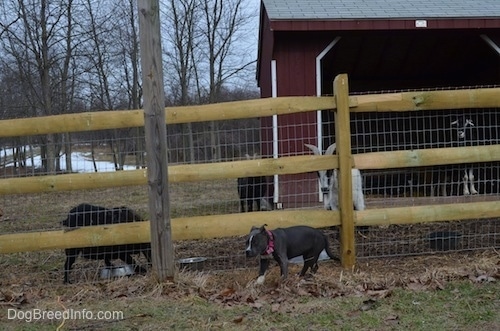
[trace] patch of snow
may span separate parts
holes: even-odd
[[[92,163],[91,153],[89,152],[81,153],[83,152],[73,152],[71,155],[72,168],[73,172],[86,173],[95,172],[93,161]],[[101,161],[96,161],[95,163],[98,172],[103,172],[116,171],[113,162]],[[28,157],[26,160],[26,166],[38,168],[42,166],[41,157],[38,155],[33,157],[33,163],[31,158]],[[66,170],[66,155],[62,155],[60,163],[61,170]],[[124,170],[134,170],[137,168],[134,166],[124,165]],[[11,155],[12,153],[8,149],[6,155]],[[7,166],[11,166],[14,164],[12,162],[5,165]],[[4,155],[4,151],[2,151],[2,155]]]

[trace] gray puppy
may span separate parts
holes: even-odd
[[[331,259],[339,260],[330,250],[327,237],[320,231],[314,228],[307,226],[296,226],[285,228],[280,228],[270,231],[265,229],[266,224],[260,227],[252,227],[246,243],[246,257],[254,257],[260,255],[260,268],[257,283],[262,284],[265,279],[265,273],[269,265],[269,260],[271,256],[277,261],[280,267],[282,279],[286,279],[288,272],[288,260],[298,256],[303,256],[304,264],[299,276],[304,276],[309,267],[314,274],[318,268],[318,258],[324,249]]]

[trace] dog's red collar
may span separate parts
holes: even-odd
[[[265,255],[269,255],[273,253],[274,251],[274,238],[272,232],[268,230],[266,230],[268,237],[268,243],[267,247],[265,251]]]

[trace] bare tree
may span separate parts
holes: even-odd
[[[16,117],[43,116],[82,110],[106,110],[141,107],[142,94],[139,61],[138,26],[135,0],[112,2],[61,0],[0,0],[0,62],[2,70],[2,85],[16,93],[15,107],[9,95],[0,96],[0,103],[9,105],[9,117],[16,110]],[[168,104],[183,105],[221,101],[235,77],[254,76],[247,71],[252,69],[252,60],[244,61],[250,51],[240,46],[245,43],[247,23],[255,14],[244,10],[245,0],[163,0],[163,11],[167,20],[163,35],[168,37],[168,53],[164,54],[166,78],[172,91],[167,94],[176,96]],[[72,134],[59,134],[36,137],[40,143],[43,169],[51,174],[63,167],[58,157],[66,153],[66,169],[71,172],[72,139],[76,140],[82,137],[108,141],[113,148],[117,169],[123,169],[125,152],[136,151],[136,166],[144,165],[142,127],[128,130]],[[183,162],[195,162],[196,158],[217,160],[221,158],[216,122],[207,130],[206,123],[176,125],[175,130],[169,132],[177,134],[175,143]],[[135,142],[120,143],[135,131]],[[27,142],[23,140],[11,140],[20,147]]]
[[[73,4],[73,0],[68,0],[67,6],[66,17],[67,21],[65,37],[65,55],[62,62],[62,66],[59,72],[60,78],[60,84],[55,85],[59,87],[59,92],[60,108],[64,109],[64,112],[71,111],[72,107],[75,88],[75,75],[70,76],[70,72],[73,56],[73,52],[75,48],[73,44],[73,19],[72,14]],[[70,134],[67,133],[62,136],[66,156],[66,169],[68,172],[72,172],[71,154],[71,143]],[[56,170],[60,170],[60,161],[56,162]],[[56,151],[55,156],[59,158],[60,153]],[[72,70],[76,70],[74,66]],[[72,65],[75,65],[74,60]]]
[[[20,15],[14,15],[10,16],[8,15],[9,11],[5,1],[4,3],[3,0],[0,4],[2,10],[0,12],[4,13],[3,14],[0,18],[0,36],[1,38],[4,33],[7,33],[12,25],[16,24],[16,22],[20,19]]]
[[[123,73],[128,97],[128,104],[127,109],[137,109],[141,107],[142,89],[140,78],[139,47],[138,23],[136,14],[137,12],[135,0],[129,0],[126,2],[120,2],[115,12],[119,12],[120,17],[122,17],[123,24],[117,27],[120,35],[119,40],[121,47]],[[136,168],[145,166],[145,162],[144,153],[145,149],[144,142],[144,127],[131,129],[135,134],[135,143],[133,148],[135,153]]]
[[[119,86],[113,76],[116,74],[114,69],[119,58],[121,51],[114,46],[116,38],[115,32],[120,31],[119,27],[121,22],[112,8],[108,6],[110,4],[96,2],[91,0],[86,0],[86,4],[87,14],[89,19],[88,32],[90,36],[89,50],[87,58],[90,65],[90,71],[93,73],[92,77],[96,80],[89,80],[88,82],[94,98],[94,107],[106,110],[113,110],[117,101],[117,95],[120,95]],[[112,153],[113,161],[116,170],[123,170],[125,159],[125,145],[119,137],[122,130],[110,130],[110,135],[108,138],[108,143]]]
[[[119,27],[120,39],[121,48],[123,59],[124,78],[126,83],[128,98],[128,109],[138,109],[141,103],[142,93],[140,78],[139,49],[139,41],[136,12],[137,12],[135,0],[128,0],[128,2],[123,4],[120,15],[123,19],[124,24]]]
[[[72,0],[62,1],[55,1],[41,0],[37,1],[19,0],[4,4],[13,12],[18,13],[18,18],[7,25],[3,25],[5,36],[2,40],[3,51],[10,60],[14,61],[19,79],[26,84],[25,97],[36,116],[58,114],[61,110],[59,97],[63,94],[55,92],[57,86],[61,87],[60,91],[65,89],[66,84],[61,82],[67,80],[69,60],[72,56],[71,40],[72,36],[71,13],[73,5]],[[59,135],[49,134],[42,138],[41,152],[42,156],[42,167],[48,173],[55,173],[57,167],[56,163],[58,152]],[[58,67],[63,68],[59,76],[55,74]]]
[[[204,25],[200,27],[200,33],[205,44],[200,44],[201,48],[206,50],[208,71],[208,103],[219,102],[222,87],[229,79],[248,68],[256,61],[253,60],[246,63],[241,63],[242,53],[238,51],[235,45],[242,36],[239,33],[252,17],[243,11],[244,0],[200,0],[202,13],[204,18]],[[211,157],[213,161],[217,161],[221,157],[220,145],[218,135],[218,123],[212,120],[209,125],[211,148]]]
[[[255,59],[247,60],[249,51],[246,44],[249,23],[256,17],[256,13],[249,10],[245,6],[246,2],[242,0],[168,0],[168,8],[165,12],[166,20],[165,34],[170,52],[166,54],[167,68],[172,68],[171,74],[166,76],[169,81],[166,85],[170,87],[172,93],[175,97],[172,103],[176,105],[183,105],[195,103],[212,103],[221,101],[221,94],[225,85],[238,76],[253,76],[250,72]],[[219,128],[217,122],[213,121],[202,125],[185,124],[181,130],[184,141],[181,145],[189,147],[189,160],[193,162],[195,155],[195,143],[203,144],[204,157],[214,161],[219,160],[221,156],[220,143],[218,133]],[[193,138],[193,128],[202,127],[209,135],[201,135],[197,143]],[[174,142],[179,145],[179,140]]]
[[[170,0],[169,9],[166,13],[168,26],[174,27],[172,29],[166,28],[167,37],[172,45],[172,52],[166,52],[166,56],[168,63],[173,69],[174,74],[171,80],[171,91],[175,98],[174,103],[177,105],[187,105],[191,103],[190,91],[195,63],[193,59],[193,54],[196,50],[195,48],[196,38],[195,31],[198,13],[197,9],[198,7],[197,0]],[[183,161],[194,162],[195,158],[193,131],[192,123],[186,123],[182,125],[183,139],[183,146],[187,146],[189,153],[186,161],[186,154]]]
[[[208,77],[209,81],[208,94],[208,99],[209,103],[218,102],[222,87],[228,80],[255,63],[255,59],[245,63],[241,63],[242,55],[248,50],[244,49],[237,49],[242,45],[237,45],[244,36],[239,34],[252,17],[244,11],[244,0],[200,0],[202,12],[204,17],[204,25],[199,28],[206,45],[200,45],[206,52],[208,63]]]

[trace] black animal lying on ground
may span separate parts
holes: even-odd
[[[151,248],[150,243],[142,243],[140,244],[128,244],[105,246],[74,248],[68,248],[65,250],[66,256],[66,261],[64,267],[64,283],[70,283],[69,275],[73,265],[79,255],[88,259],[92,259],[96,260],[103,259],[108,267],[112,266],[111,260],[116,259],[120,259],[128,264],[133,265],[136,272],[145,273],[145,269],[136,264],[132,255],[143,253],[149,262],[151,262]],[[110,209],[98,206],[87,204],[81,204],[70,210],[66,219],[61,222],[63,226],[71,228],[96,225],[116,224],[130,222],[143,221],[143,219],[132,210],[126,207],[117,207]]]

